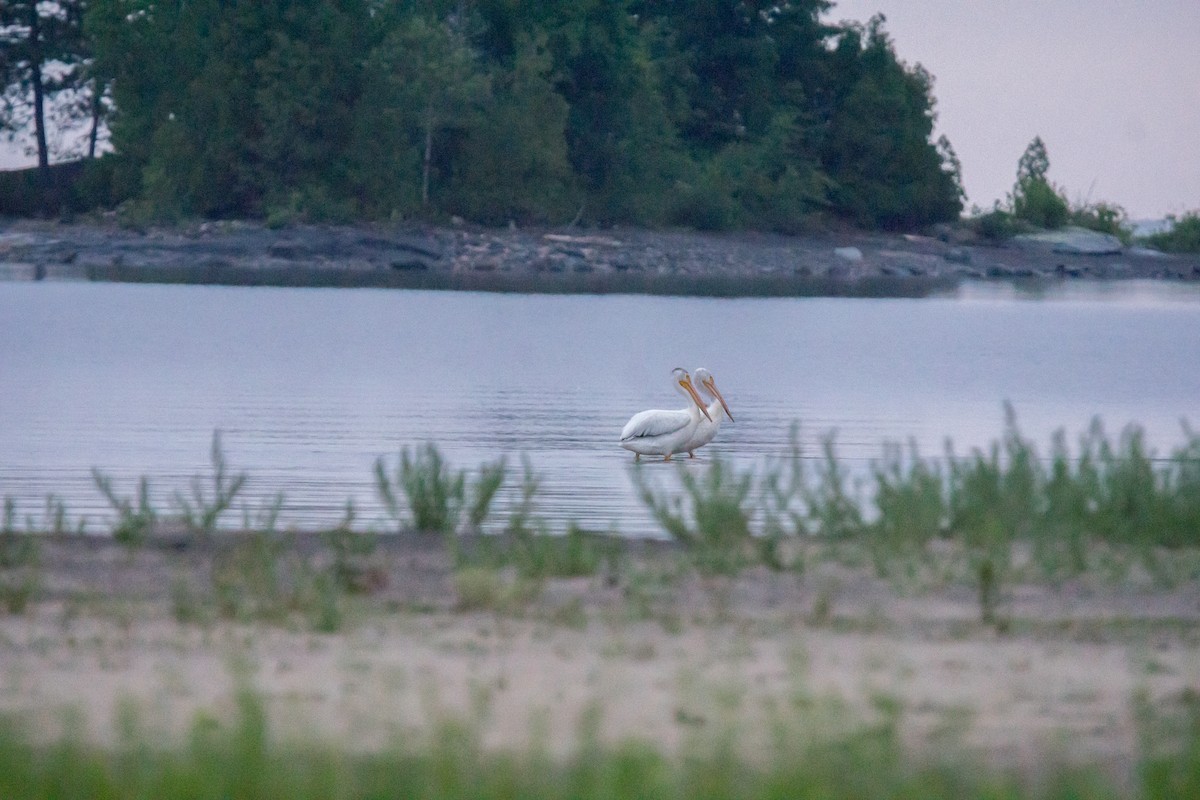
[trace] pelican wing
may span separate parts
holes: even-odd
[[[690,414],[685,410],[649,410],[638,413],[632,417],[621,432],[621,441],[626,441],[642,438],[653,438],[670,435],[686,427],[690,421]]]

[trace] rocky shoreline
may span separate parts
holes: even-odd
[[[0,222],[0,279],[209,283],[247,285],[369,286],[517,291],[633,292],[706,295],[803,294],[924,294],[968,280],[1154,279],[1200,281],[1200,257],[1169,255],[1139,247],[1124,247],[1113,237],[1077,230],[1016,238],[997,246],[974,237],[965,228],[946,226],[922,236],[852,231],[793,236],[746,233],[710,234],[682,231],[543,229],[484,229],[471,226],[434,227],[417,225],[296,226],[276,230],[254,222],[206,222],[174,227],[137,228],[106,223],[61,223],[20,219]]]

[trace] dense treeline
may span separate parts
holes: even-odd
[[[485,223],[585,222],[798,230],[819,213],[871,227],[910,227],[958,217],[963,199],[956,160],[946,139],[933,143],[934,99],[930,74],[900,62],[879,17],[866,24],[829,24],[826,0],[769,3],[702,0],[77,0],[58,5],[84,7],[81,55],[112,134],[114,195],[133,198],[157,214],[332,219],[458,215]]]

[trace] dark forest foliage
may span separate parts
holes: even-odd
[[[956,162],[931,140],[935,104],[930,74],[899,60],[879,16],[867,24],[826,22],[832,4],[823,0],[769,3],[701,0],[91,0],[86,7],[78,57],[94,84],[112,93],[105,110],[115,151],[112,195],[133,198],[152,215],[247,216],[307,219],[463,217],[485,223],[565,223],[576,217],[590,223],[800,230],[817,214],[871,227],[910,227],[958,217],[962,198]]]

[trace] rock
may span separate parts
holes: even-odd
[[[1052,252],[1064,254],[1103,255],[1120,254],[1123,250],[1123,245],[1117,237],[1107,234],[1072,226],[1060,230],[1020,235],[1014,238],[1015,243],[1040,247],[1048,247]]]
[[[1171,257],[1166,253],[1149,247],[1139,246],[1135,246],[1128,249],[1126,253],[1131,256],[1151,258],[1158,258],[1162,259]]]
[[[937,223],[931,229],[931,233],[933,237],[943,242],[948,243],[954,240],[955,235],[955,231],[954,227],[946,223]]]
[[[45,279],[47,269],[45,263],[13,262],[0,260],[0,281],[39,281]]]
[[[839,247],[834,249],[834,254],[838,257],[850,262],[858,262],[863,260],[863,253],[859,248],[851,246],[849,247]]]
[[[946,251],[943,257],[948,262],[959,264],[971,264],[971,253],[967,248],[959,247],[953,247]]]
[[[302,254],[303,248],[292,242],[273,242],[268,247],[268,253],[271,257],[286,260],[296,260],[300,258]]]

